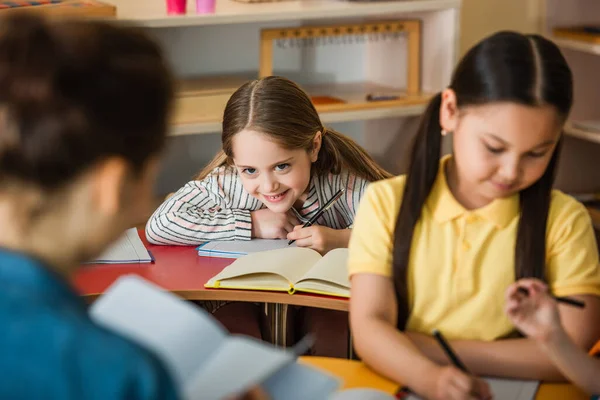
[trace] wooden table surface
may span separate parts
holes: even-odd
[[[398,385],[374,372],[363,363],[359,361],[331,358],[306,356],[300,357],[299,362],[319,368],[336,376],[343,380],[343,384],[342,389],[347,389],[364,387],[376,389],[393,394],[397,390]],[[568,384],[542,383],[536,396],[536,400],[589,400],[589,397],[572,385]]]
[[[131,274],[136,274],[181,297],[190,300],[214,300],[271,303],[305,306],[344,311],[348,311],[348,300],[344,298],[298,293],[291,295],[285,292],[219,289],[205,288],[204,284],[211,278],[235,260],[230,259],[203,257],[198,256],[194,246],[159,246],[148,243],[143,230],[139,229],[140,237],[147,249],[151,252],[155,259],[155,263],[123,264],[93,264],[85,265],[75,274],[74,283],[81,294],[92,300],[103,293],[112,283],[122,275]]]

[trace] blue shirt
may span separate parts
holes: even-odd
[[[0,249],[0,399],[66,399],[125,399],[129,400],[146,399],[177,399],[173,381],[163,365],[153,354],[139,346],[96,324],[89,318],[85,302],[62,277],[47,268],[40,262],[25,255]]]

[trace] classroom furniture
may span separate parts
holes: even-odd
[[[300,293],[290,295],[286,292],[273,292],[242,290],[210,289],[203,287],[208,280],[234,261],[233,259],[210,258],[198,256],[194,246],[158,246],[148,243],[144,231],[139,229],[140,237],[147,249],[151,252],[155,259],[155,263],[125,264],[85,264],[75,273],[74,284],[81,294],[91,302],[100,295],[116,280],[121,276],[129,274],[138,275],[185,299],[205,301],[212,300],[266,303],[272,322],[274,344],[285,346],[287,313],[287,306],[303,306],[344,311],[348,311],[348,299]]]
[[[165,45],[181,83],[178,93],[185,109],[176,108],[172,135],[181,135],[220,132],[220,119],[224,105],[233,87],[246,80],[264,75],[265,71],[290,77],[303,85],[331,85],[336,89],[351,84],[361,93],[366,85],[379,85],[399,89],[432,93],[440,90],[449,78],[457,54],[458,22],[461,0],[432,0],[362,3],[327,0],[302,0],[248,4],[227,0],[217,0],[214,14],[196,14],[190,1],[187,14],[180,16],[167,16],[165,0],[110,0],[117,8],[117,19],[146,27]],[[264,40],[269,41],[269,33],[280,28],[299,29],[310,30],[311,26],[360,24],[394,22],[401,20],[411,20],[403,31],[411,31],[404,40],[394,41],[383,35],[387,32],[355,32],[353,43],[319,44],[313,41],[311,46],[283,48],[271,46],[271,68],[266,69],[265,58],[261,59],[261,32],[265,29]],[[366,120],[421,114],[428,96],[413,104],[393,104],[383,107],[330,112],[323,113],[323,122]],[[190,107],[194,97],[199,107]]]
[[[419,20],[419,57],[410,58],[419,62],[418,87],[423,94],[435,93],[447,85],[458,54],[461,0],[426,0],[367,2],[351,2],[340,0],[298,0],[257,3],[244,3],[232,0],[217,0],[214,14],[196,14],[192,2],[188,2],[187,15],[167,16],[165,0],[107,0],[117,6],[117,20],[141,26],[159,40],[164,47],[179,80],[178,100],[171,129],[171,137],[156,195],[161,196],[178,188],[215,155],[220,146],[221,114],[230,93],[246,81],[260,76],[260,39],[262,30],[282,28],[380,23],[388,21]],[[408,89],[407,72],[414,69],[407,64],[408,34],[396,39],[387,37],[384,33],[350,37],[343,36],[329,45],[316,41],[311,45],[278,45],[277,40],[273,47],[273,73],[285,76],[308,88],[319,88],[338,97],[363,97],[369,93],[389,90],[402,91]],[[323,106],[321,116],[323,123],[350,135],[382,162],[389,160],[390,143],[409,142],[414,131],[414,121],[423,111],[429,94],[411,105],[391,101],[363,108],[347,108],[343,110]]]
[[[342,379],[343,383],[342,389],[346,389],[364,387],[376,389],[392,394],[397,390],[398,386],[391,381],[377,374],[360,361],[321,357],[304,356],[299,358],[299,362],[308,365],[319,368],[336,376]],[[590,398],[571,384],[542,383],[536,396],[536,400],[587,400]]]
[[[37,13],[53,17],[80,17],[101,18],[114,17],[116,14],[116,9],[114,5],[94,0],[26,0],[22,1],[0,0],[0,16],[12,15],[23,11]]]
[[[559,45],[573,72],[574,78],[574,106],[565,130],[566,136],[557,179],[557,187],[572,193],[600,193],[600,164],[597,160],[600,156],[600,131],[585,130],[577,127],[575,121],[600,121],[600,73],[600,35],[567,34],[565,28],[588,26],[600,27],[600,3],[596,0],[540,0],[541,33]],[[600,231],[600,210],[590,208],[590,214],[598,233]]]

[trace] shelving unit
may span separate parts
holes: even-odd
[[[325,104],[316,106],[324,123],[340,122],[419,115],[431,97],[430,94],[405,95],[398,99],[365,104],[365,99],[368,93],[375,93],[395,95],[404,94],[389,87],[366,82],[357,83],[309,85],[302,86],[311,96],[332,96],[344,100],[344,104]],[[233,92],[246,81],[256,77],[233,76],[228,76],[183,80],[179,82],[180,87],[171,135],[210,134],[220,130],[221,116],[227,101]]]
[[[199,15],[194,12],[192,1],[188,2],[188,10],[186,15],[180,16],[169,16],[166,12],[165,0],[110,0],[117,8],[117,16],[120,20],[154,28],[242,24],[279,21],[336,20],[358,18],[368,18],[384,16],[391,14],[419,12],[434,12],[460,7],[462,0],[421,0],[354,3],[334,0],[304,0],[280,1],[260,3],[243,3],[230,0],[217,0],[215,13]]]
[[[406,147],[415,130],[413,120],[422,113],[432,94],[438,92],[448,83],[458,56],[460,16],[462,0],[401,0],[378,2],[352,2],[341,0],[293,0],[258,3],[244,3],[231,0],[218,0],[214,14],[196,16],[193,1],[188,1],[188,14],[181,16],[169,16],[166,12],[166,0],[107,0],[116,6],[118,20],[143,27],[163,45],[179,80],[178,98],[171,133],[170,145],[157,190],[161,195],[177,188],[213,157],[220,143],[217,136],[221,128],[222,111],[230,94],[246,80],[258,78],[260,69],[260,35],[263,30],[285,27],[307,27],[337,24],[358,24],[417,19],[420,23],[419,93],[402,96],[397,100],[363,104],[367,93],[378,92],[404,94],[408,89],[407,68],[408,39],[404,36],[391,40],[382,35],[365,35],[356,40],[342,40],[324,45],[302,46],[273,46],[273,74],[285,76],[300,84],[309,94],[315,96],[326,95],[340,98],[346,102],[343,108],[332,104],[315,104],[323,122],[353,137],[377,158],[386,160],[390,147]]]
[[[584,52],[596,55],[600,55],[600,44],[591,43],[578,40],[560,38],[554,37],[553,40],[560,46],[567,49]]]
[[[557,35],[555,28],[576,27],[587,25],[600,25],[600,3],[596,0],[543,0],[542,25],[542,33],[551,39],[560,46],[574,74],[574,103],[570,122],[566,125],[565,132],[568,136],[565,141],[557,182],[558,188],[574,193],[600,193],[600,132],[578,128],[574,121],[600,121],[600,74],[600,42],[588,36],[559,31]],[[596,229],[600,232],[600,210],[588,208]]]
[[[581,129],[574,127],[572,123],[569,123],[565,128],[565,132],[570,135],[577,138],[595,143],[600,144],[600,132],[597,132]]]

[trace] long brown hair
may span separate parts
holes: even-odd
[[[556,45],[539,35],[524,35],[512,32],[500,32],[485,39],[469,51],[461,61],[454,73],[449,87],[456,92],[458,108],[500,102],[511,102],[534,107],[545,105],[553,106],[563,123],[572,107],[573,85],[572,74],[565,59]],[[403,330],[409,317],[407,279],[410,252],[414,229],[438,173],[441,148],[440,120],[441,94],[437,94],[431,101],[423,116],[414,144],[401,205],[395,229],[393,261],[393,271],[396,295],[398,303],[398,328]],[[533,277],[545,280],[545,254],[546,226],[552,187],[560,150],[560,141],[545,172],[537,182],[520,192],[520,214],[514,258],[516,278]],[[425,264],[417,268],[428,268]]]
[[[365,150],[350,138],[332,129],[324,127],[314,106],[309,97],[297,84],[283,77],[271,76],[248,82],[241,86],[229,99],[224,112],[222,128],[222,148],[214,158],[197,176],[197,180],[203,179],[216,168],[230,164],[233,157],[232,140],[235,135],[245,129],[251,129],[267,135],[285,148],[311,150],[316,132],[322,132],[322,143],[317,160],[313,165],[313,172],[320,175],[330,173],[339,174],[343,169],[369,181],[391,177],[391,174],[378,165]]]

